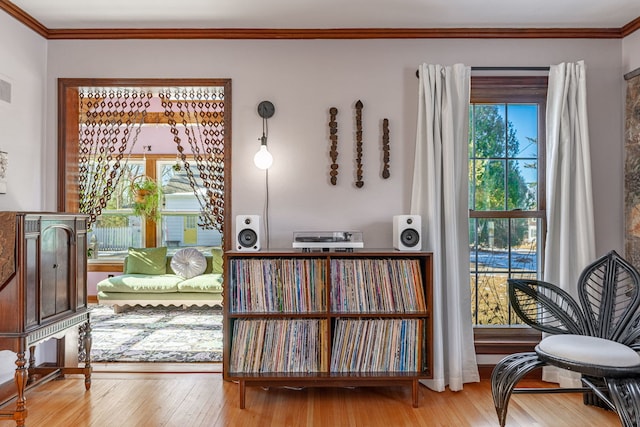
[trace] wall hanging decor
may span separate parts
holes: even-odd
[[[384,118],[383,121],[382,145],[383,153],[383,164],[382,175],[383,179],[388,179],[390,176],[389,164],[390,158],[389,132],[389,122],[387,118]]]
[[[363,177],[363,172],[362,159],[363,155],[362,142],[363,133],[362,128],[362,114],[363,104],[360,99],[355,103],[356,117],[356,179],[355,184],[357,188],[362,188],[364,184]]]
[[[329,138],[331,143],[330,150],[330,157],[332,162],[330,168],[330,180],[331,184],[335,186],[337,184],[338,166],[337,160],[338,154],[337,148],[338,142],[337,127],[337,123],[336,118],[338,113],[338,109],[332,106],[329,110],[330,115],[329,128],[329,132],[330,134]]]

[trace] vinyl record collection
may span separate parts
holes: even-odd
[[[333,312],[360,312],[364,313],[389,312],[419,312],[425,310],[425,297],[422,284],[422,278],[419,261],[415,259],[397,259],[392,262],[388,259],[364,258],[356,259],[331,259],[331,308]]]
[[[420,319],[337,319],[332,349],[331,372],[403,372],[419,370],[420,348],[417,344],[419,333],[421,329]]]
[[[258,258],[256,259],[235,259],[231,260],[229,273],[231,282],[238,284],[230,289],[231,312],[239,313],[248,312],[290,312],[294,313],[307,312],[317,312],[325,309],[326,293],[325,289],[326,277],[326,265],[324,259],[284,259]]]
[[[326,370],[327,363],[323,359],[322,343],[327,343],[325,335],[326,329],[326,320],[314,319],[241,319],[234,322],[234,341],[232,346],[229,371],[234,372],[318,372]]]

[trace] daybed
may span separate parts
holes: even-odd
[[[222,250],[215,249],[210,253],[204,254],[194,248],[184,248],[172,255],[167,255],[167,247],[159,248],[130,248],[124,263],[123,274],[104,279],[97,284],[98,304],[111,305],[116,313],[126,306],[143,305],[162,306],[222,306]]]

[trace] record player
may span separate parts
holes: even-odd
[[[330,232],[294,232],[294,237],[292,246],[297,249],[301,249],[305,252],[318,251],[345,251],[350,252],[358,248],[363,248],[362,232],[356,231],[334,231]]]

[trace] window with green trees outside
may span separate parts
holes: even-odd
[[[546,78],[505,78],[472,78],[469,136],[469,218],[471,307],[474,324],[478,326],[497,326],[519,324],[519,320],[509,306],[507,291],[507,278],[537,278],[541,275],[544,244],[544,118],[546,96]]]

